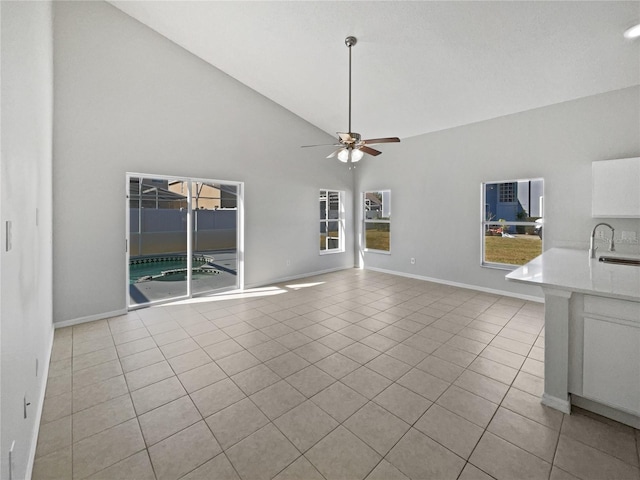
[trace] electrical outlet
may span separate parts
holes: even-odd
[[[605,235],[603,231],[602,230],[598,230],[597,232],[596,230],[596,238],[599,239],[605,239]]]
[[[637,239],[635,231],[622,231],[621,233],[621,237],[620,239],[621,243],[635,243]]]
[[[413,265],[415,265],[416,261],[416,259],[412,257],[410,260],[410,263]]]

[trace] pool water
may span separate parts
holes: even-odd
[[[130,264],[129,269],[129,283],[134,284],[144,277],[156,277],[167,271],[187,268],[187,258],[180,260],[173,259],[168,260],[155,261],[151,263],[144,263]],[[178,281],[187,279],[185,274],[174,274],[156,278],[153,280],[167,280]],[[207,262],[194,259],[192,262],[192,268],[195,269],[207,264]],[[194,272],[195,276],[198,272]]]

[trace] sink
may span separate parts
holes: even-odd
[[[625,265],[640,266],[640,258],[630,258],[618,257],[606,256],[602,256],[598,258],[600,262],[607,263]]]

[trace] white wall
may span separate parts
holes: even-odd
[[[100,2],[59,2],[55,7],[54,217],[54,321],[92,318],[125,308],[124,219],[124,174],[128,171],[245,181],[246,193],[246,281],[249,286],[318,271],[349,267],[362,255],[368,267],[514,293],[541,296],[537,289],[504,281],[505,271],[480,267],[480,182],[543,176],[546,190],[545,249],[557,246],[586,247],[593,220],[590,215],[590,173],[592,160],[637,156],[640,151],[639,87],[635,87],[408,139],[387,147],[381,161],[361,161],[354,179],[341,163],[323,160],[316,149],[299,149],[299,145],[333,139],[107,4]],[[317,250],[317,192],[320,187],[347,190],[347,211],[351,212],[351,192],[390,188],[393,192],[392,255],[362,254],[350,234],[345,255],[319,256]],[[617,231],[632,230],[640,234],[640,223],[635,220],[616,221]]]
[[[245,279],[248,286],[312,272],[354,267],[353,241],[348,243],[346,254],[319,256],[319,188],[347,190],[347,211],[351,212],[352,173],[338,162],[323,159],[322,153],[314,149],[301,149],[299,145],[332,142],[332,138],[104,2],[56,2],[54,8],[55,113],[54,118],[54,322],[70,321],[98,316],[125,308],[125,172],[179,175],[245,182]]]
[[[0,257],[0,364],[1,478],[8,478],[7,450],[15,439],[14,478],[27,477],[35,447],[34,439],[51,339],[52,308],[57,321],[91,317],[124,308],[125,171],[132,171],[245,181],[246,193],[246,277],[249,285],[307,273],[353,266],[355,245],[350,235],[346,254],[318,256],[318,189],[331,188],[347,190],[347,211],[351,211],[352,191],[391,188],[393,192],[392,255],[365,254],[368,267],[537,296],[537,291],[504,281],[504,272],[479,267],[479,186],[482,181],[529,177],[546,178],[546,246],[586,246],[594,221],[589,214],[591,161],[640,155],[640,87],[632,88],[410,139],[386,148],[382,161],[360,163],[356,178],[338,162],[324,161],[316,150],[300,150],[298,144],[325,142],[328,136],[106,4],[92,2],[56,3],[53,35],[50,2],[0,2],[1,91],[0,144],[0,209],[3,241]],[[639,220],[611,221],[618,229],[640,231]],[[5,221],[12,221],[13,249],[5,251]],[[55,287],[52,304],[52,212],[54,216]],[[27,420],[22,418],[24,394],[31,403]],[[56,66],[54,116],[52,55]],[[52,176],[52,127],[54,131],[54,172]],[[35,358],[40,360],[40,376],[35,376]],[[416,266],[409,265],[409,257],[417,258]],[[347,226],[355,220],[348,214]]]
[[[480,267],[480,186],[481,182],[543,177],[545,181],[545,205],[544,248],[561,247],[587,248],[591,230],[598,220],[591,218],[591,161],[631,157],[640,155],[640,86],[625,89],[439,132],[409,138],[384,148],[384,155],[374,162],[363,161],[358,171],[356,192],[380,189],[392,189],[392,220],[391,255],[362,253],[366,266],[479,287],[541,297],[539,288],[504,281],[505,271]],[[622,230],[635,231],[640,239],[640,220],[610,220],[619,236]],[[416,265],[410,265],[410,257],[416,258]]]
[[[1,422],[1,478],[9,478],[8,451],[15,439],[13,479],[28,478],[35,449],[35,437],[43,393],[52,337],[52,263],[51,232],[52,210],[51,206],[52,90],[52,7],[50,2],[4,2],[0,3],[1,21],[1,151],[0,198],[2,225],[2,252],[0,256],[0,295],[2,299],[0,310],[1,372],[0,418]],[[12,221],[12,249],[5,251],[5,221]],[[27,409],[28,417],[23,418],[23,400],[25,396],[30,405]],[[36,359],[39,359],[39,373],[36,378]],[[38,222],[36,226],[36,208],[38,212]]]

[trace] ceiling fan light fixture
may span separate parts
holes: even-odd
[[[640,36],[640,24],[638,24],[628,29],[624,32],[624,37],[627,39],[632,39],[639,38]]]
[[[353,149],[351,155],[351,161],[353,162],[357,162],[361,160],[363,158],[364,154],[360,149]]]
[[[349,150],[345,148],[345,149],[340,150],[340,151],[337,156],[338,160],[344,163],[347,163],[349,159]]]

